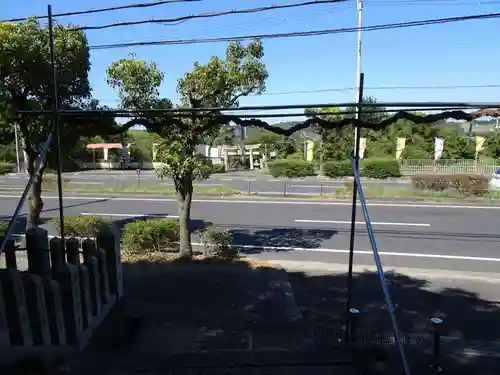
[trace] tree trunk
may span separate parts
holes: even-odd
[[[43,209],[44,204],[42,198],[42,187],[43,173],[44,167],[43,166],[36,175],[31,188],[28,200],[28,213],[26,229],[37,227],[40,223],[40,215]],[[35,173],[35,168],[36,164],[37,154],[32,151],[27,152],[28,160],[28,170],[30,177]]]
[[[192,255],[192,251],[190,227],[190,219],[193,189],[193,182],[190,175],[188,178],[184,178],[183,181],[178,181],[177,185],[179,223],[180,230],[179,237],[179,256],[185,258],[190,258]]]

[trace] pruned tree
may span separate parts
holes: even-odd
[[[194,181],[209,178],[212,169],[210,160],[196,153],[196,147],[204,140],[213,140],[220,136],[221,132],[225,128],[223,124],[214,123],[213,119],[194,116],[173,121],[171,117],[161,126],[162,119],[157,119],[155,124],[150,124],[150,130],[156,131],[162,139],[157,156],[158,160],[164,165],[156,170],[160,178],[168,177],[172,179],[177,193],[180,228],[180,256],[191,257],[192,250],[189,227]],[[264,54],[263,46],[260,41],[254,41],[245,46],[240,43],[232,43],[228,45],[225,58],[213,57],[204,66],[195,61],[193,70],[178,80],[177,90],[181,97],[181,106],[185,108],[230,107],[238,106],[240,98],[253,94],[261,94],[265,89],[265,84],[268,74],[261,60]],[[108,83],[119,90],[122,101],[126,98],[143,99],[139,90],[146,94],[146,101],[152,103],[150,109],[158,99],[158,94],[163,76],[155,64],[133,58],[113,63],[108,70]]]
[[[47,117],[17,116],[18,111],[48,109],[52,107],[52,69],[50,61],[48,27],[40,25],[37,21],[32,19],[24,23],[0,23],[0,80],[1,84],[0,97],[2,116],[10,122],[17,123],[23,140],[28,160],[27,169],[32,176],[35,172],[35,164],[40,151],[40,146],[54,129],[52,119]],[[61,108],[70,109],[83,108],[87,105],[91,90],[88,79],[88,73],[90,69],[88,43],[83,31],[73,31],[62,25],[55,25],[54,30],[56,66],[59,100]],[[37,226],[43,205],[41,194],[44,166],[35,177],[29,199],[28,212],[28,227]],[[90,130],[89,120],[74,119],[61,122],[62,134],[70,127],[70,134],[78,134],[82,131]]]

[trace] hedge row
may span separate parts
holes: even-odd
[[[5,175],[5,174],[13,172],[13,165],[9,163],[0,162],[0,175]]]
[[[268,167],[270,172],[273,177],[277,177],[300,178],[315,175],[313,164],[299,159],[283,159],[268,163]],[[360,174],[364,177],[381,179],[396,178],[401,176],[399,164],[396,160],[390,159],[367,159],[360,162]],[[325,163],[324,168],[324,172],[327,177],[336,178],[353,176],[351,162],[347,161],[334,161]]]
[[[301,178],[315,175],[314,165],[311,163],[304,160],[298,159],[279,159],[267,163],[270,174],[274,177]]]
[[[129,253],[138,254],[144,254],[160,252],[174,252],[178,251],[179,234],[179,221],[167,219],[147,219],[145,220],[138,220],[125,224],[121,234],[122,250]],[[102,217],[92,216],[67,216],[65,219],[65,230],[68,236],[79,237],[96,237],[105,232],[113,230],[113,224],[112,220]],[[238,252],[231,246],[232,240],[232,235],[227,231],[221,231],[214,227],[208,227],[199,232],[200,237],[204,245],[204,255],[217,258],[232,259],[238,257]],[[59,219],[53,219],[52,223],[60,230],[60,223]]]
[[[461,174],[421,174],[412,176],[412,183],[415,188],[422,190],[443,191],[449,189],[453,189],[461,194],[466,195],[482,196],[488,194],[489,184],[489,178],[481,174],[469,173],[463,173]]]

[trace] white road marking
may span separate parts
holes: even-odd
[[[386,256],[401,257],[434,259],[457,260],[473,261],[492,262],[500,262],[500,258],[484,257],[460,256],[439,254],[417,253],[387,252],[379,251],[379,255]],[[333,253],[342,254],[349,254],[349,250],[345,249],[317,248],[288,247],[274,246],[243,245],[231,245],[236,248],[249,249],[259,249],[267,251],[290,251],[313,252]],[[373,255],[372,250],[354,250],[354,254],[363,255]],[[206,245],[202,243],[192,242],[192,246],[203,247]],[[15,237],[23,237],[26,235],[18,233],[11,235]],[[58,237],[49,234],[49,238]]]
[[[349,207],[353,204],[349,201],[312,201],[274,200],[267,199],[257,200],[210,199],[193,199],[193,203],[224,204],[258,204],[267,205],[271,204],[286,205],[307,205],[344,206]],[[488,206],[476,205],[456,205],[451,202],[447,204],[426,204],[404,203],[373,201],[368,200],[368,207],[382,207],[405,208],[424,208],[447,209],[469,209],[492,210],[500,210],[500,205],[492,205]],[[114,195],[102,196],[64,196],[64,200],[88,201],[99,200],[120,201],[125,202],[129,201],[146,202],[177,202],[176,198],[165,198],[145,196],[136,196],[135,197]],[[19,199],[21,195],[16,195],[0,194],[0,198],[10,198]],[[58,199],[58,196],[43,196],[43,199]]]
[[[317,184],[319,185],[289,185],[290,187],[299,188],[336,188],[344,186],[343,184],[335,185]]]
[[[80,215],[87,216],[100,216],[121,217],[143,217],[147,216],[163,218],[169,218],[176,219],[180,218],[177,216],[165,215],[145,214],[134,214],[104,213],[90,213],[86,212],[84,213],[80,213]]]
[[[422,258],[438,259],[461,260],[477,261],[500,262],[500,258],[461,256],[437,254],[419,253],[412,253],[390,252],[379,251],[379,255],[388,256]],[[316,248],[286,247],[270,246],[246,245],[232,245],[236,248],[251,249],[259,249],[271,251],[301,251],[333,253],[348,254],[350,250],[344,249]],[[372,255],[373,251],[363,250],[355,250],[354,253],[361,255]],[[193,246],[205,246],[201,243],[192,243]]]
[[[94,185],[104,185],[104,182],[86,182],[74,181],[70,181],[69,184],[77,184]]]
[[[234,179],[230,178],[221,178],[218,180],[223,181],[231,181]]]
[[[403,226],[426,227],[431,227],[431,224],[425,223],[414,223],[392,222],[371,222],[372,225],[391,226]],[[347,221],[325,220],[314,220],[298,219],[294,222],[301,223],[313,223],[336,224],[351,224],[351,221]],[[361,225],[365,224],[365,221],[357,221],[356,224],[361,224]]]

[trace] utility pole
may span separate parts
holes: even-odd
[[[358,29],[357,52],[357,56],[356,89],[356,102],[358,102],[361,88],[361,67],[362,45],[362,20],[363,0],[357,0]],[[360,119],[361,113],[359,105],[356,111],[356,119]],[[354,129],[354,146],[357,141],[357,133]]]
[[[18,136],[17,125],[15,122],[14,124],[15,141],[16,157],[17,173],[20,173],[20,164],[19,147]]]

